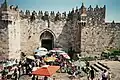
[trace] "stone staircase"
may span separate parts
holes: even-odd
[[[104,70],[110,70],[110,68],[104,64],[100,62],[97,62],[91,65],[91,66],[96,72],[100,72]]]
[[[100,78],[101,72],[104,70],[109,70],[111,69],[104,64],[100,62],[96,62],[92,64],[91,65],[91,69],[92,67],[95,71],[96,75],[95,80],[101,79]]]
[[[97,72],[101,71],[94,65],[91,65],[92,68]]]

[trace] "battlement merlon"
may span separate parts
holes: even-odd
[[[12,6],[14,5],[8,6],[8,5],[6,0],[5,1],[1,6],[0,9],[0,13],[1,17],[0,15],[0,20],[9,21],[18,20],[19,18],[19,13],[18,6]]]

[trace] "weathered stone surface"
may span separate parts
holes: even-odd
[[[20,25],[19,20],[20,22],[19,18],[20,20],[19,15],[19,13],[17,9],[14,9],[17,7],[11,6],[11,9],[9,6],[5,6],[7,7],[0,8],[0,38],[1,36],[0,42],[0,46],[1,44],[0,49],[1,49],[0,51],[0,55],[2,55],[8,58],[9,59],[13,58],[14,59],[20,59],[20,27],[19,23]]]
[[[51,33],[54,39],[53,40],[53,47],[61,47],[66,50],[67,50],[72,47],[72,49],[79,53],[88,54],[98,54],[108,47],[119,48],[120,48],[120,43],[119,45],[120,38],[120,34],[119,36],[120,30],[120,23],[114,23],[116,22],[110,23],[105,23],[105,13],[106,7],[104,6],[103,8],[96,6],[96,8],[92,8],[91,5],[87,10],[84,5],[81,5],[85,7],[83,8],[78,9],[77,7],[75,11],[73,8],[73,10],[69,12],[69,14],[64,13],[62,14],[58,12],[55,16],[55,14],[53,10],[50,15],[49,15],[48,11],[45,11],[44,15],[42,11],[37,12],[39,13],[37,14],[34,10],[32,14],[32,16],[28,10],[26,13],[27,14],[24,14],[25,12],[20,11],[12,9],[12,11],[8,6],[5,12],[1,6],[0,11],[0,53],[2,54],[4,53],[9,54],[10,58],[16,58],[16,53],[18,57],[19,55],[20,57],[20,53],[23,52],[27,54],[32,54],[35,49],[39,47],[41,47],[41,38],[40,38],[43,33],[47,31],[47,32]],[[3,16],[7,13],[9,15],[13,16],[11,17],[7,17]],[[81,12],[82,10],[82,14]]]
[[[9,41],[8,42],[9,37],[8,39],[8,33],[7,24],[6,24],[2,21],[0,21],[0,54],[2,55],[3,54],[7,54],[9,49],[9,45],[8,47]]]

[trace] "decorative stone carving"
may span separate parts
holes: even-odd
[[[41,11],[38,12],[38,17],[41,18],[42,18],[43,14],[43,12]]]
[[[33,11],[32,14],[30,18],[31,21],[34,21],[36,19],[35,14]]]
[[[28,10],[26,10],[25,15],[27,17],[31,16],[30,15],[30,11]]]
[[[51,11],[50,16],[54,17],[55,15],[54,11]]]
[[[62,18],[65,19],[66,17],[66,12],[63,12],[62,14]]]
[[[50,19],[53,23],[54,21],[55,15],[54,11],[51,11],[50,15]]]
[[[48,20],[49,19],[49,15],[48,11],[45,11],[44,16],[41,18],[44,20]]]
[[[36,17],[37,15],[36,11],[33,11],[32,14],[34,14]]]
[[[13,9],[15,7],[12,5],[11,4],[10,9]]]
[[[61,13],[60,15],[59,10],[56,14],[55,21],[62,19],[61,18]]]
[[[24,16],[24,12],[21,10],[19,13],[22,18]]]
[[[15,10],[18,11],[18,6],[17,7],[16,5]]]

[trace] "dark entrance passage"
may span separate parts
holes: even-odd
[[[42,47],[43,47],[49,50],[52,50],[52,40],[48,39],[44,39],[40,42],[42,43]]]
[[[40,37],[41,47],[43,47],[47,49],[48,50],[52,50],[52,49],[54,46],[54,38],[52,34],[53,33],[48,32],[50,31],[46,31],[42,33]]]

